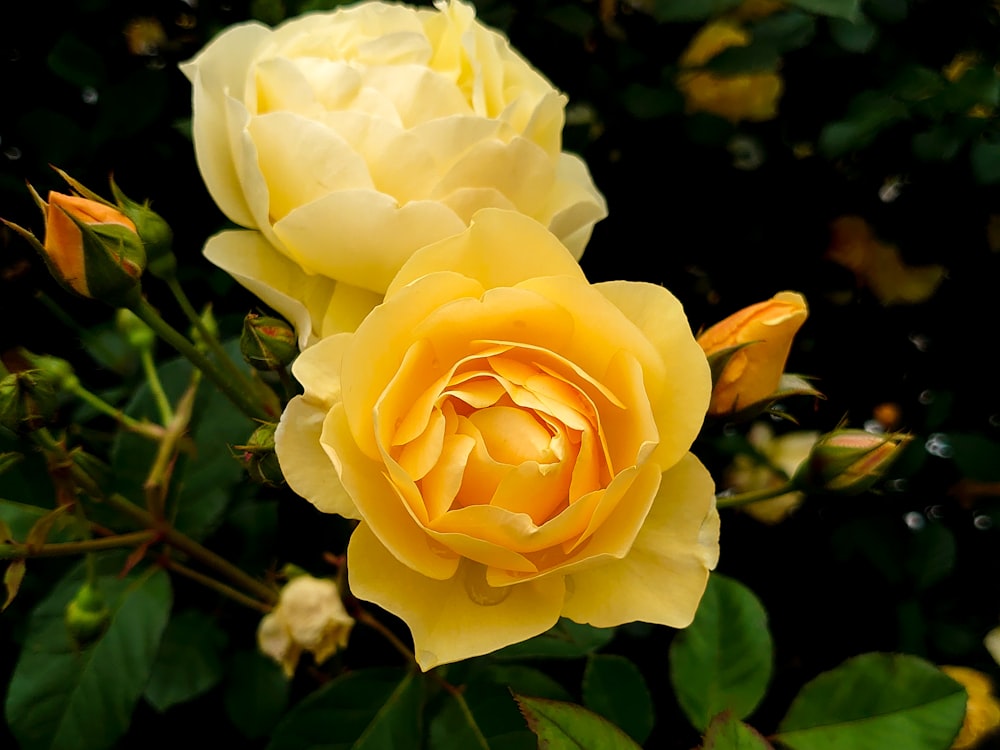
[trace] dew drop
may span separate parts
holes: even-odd
[[[941,458],[951,458],[954,454],[954,449],[948,440],[948,436],[942,433],[934,433],[930,435],[925,443],[925,450],[932,455]]]
[[[881,201],[887,203],[894,201],[899,197],[904,181],[897,176],[893,176],[886,179],[882,186],[879,189],[878,194]]]
[[[926,405],[931,404],[934,400],[934,393],[930,390],[924,390],[918,395],[918,399],[919,403]]]
[[[915,531],[923,529],[926,524],[926,518],[920,513],[915,511],[911,511],[904,514],[903,519],[908,528]]]
[[[97,103],[99,96],[98,92],[93,86],[85,86],[81,92],[81,97],[84,103],[91,105]]]
[[[974,527],[979,530],[987,530],[991,528],[993,524],[993,520],[990,516],[983,514],[974,516],[973,523]]]
[[[15,161],[21,158],[22,154],[21,150],[15,146],[11,146],[4,150],[3,153],[4,157],[11,161]]]
[[[475,603],[482,606],[494,606],[503,602],[511,593],[511,586],[497,587],[490,586],[486,579],[486,566],[481,564],[468,562],[464,565],[463,580],[465,590],[470,599]]]
[[[1000,427],[1000,414],[991,414],[988,420],[990,426],[995,427]]]
[[[907,483],[905,478],[898,478],[886,482],[885,486],[889,491],[896,492],[904,492],[907,488]]]
[[[930,345],[930,339],[926,335],[919,333],[910,333],[908,339],[919,352],[926,352]]]
[[[886,430],[883,424],[879,420],[873,419],[865,421],[863,427],[865,431],[874,434],[884,434]]]
[[[929,518],[934,519],[940,519],[944,517],[945,513],[944,506],[940,505],[932,505],[925,509],[925,513]]]

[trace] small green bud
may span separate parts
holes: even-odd
[[[201,322],[208,334],[216,340],[220,339],[218,325],[213,313],[211,306],[207,305],[200,316]],[[190,330],[190,335],[196,347],[204,353],[208,352],[210,348],[201,331],[193,325]]]
[[[122,308],[117,311],[115,320],[116,326],[126,339],[132,348],[140,352],[153,349],[156,341],[156,334],[145,322],[128,309]]]
[[[18,433],[29,432],[40,428],[52,417],[57,406],[57,393],[50,380],[35,370],[26,370],[9,374],[0,381],[0,425]]]
[[[149,202],[138,203],[125,196],[112,178],[109,182],[119,210],[134,223],[136,231],[144,246],[147,258],[147,270],[157,278],[169,279],[174,277],[177,265],[175,256],[172,251],[173,233],[168,223],[157,213],[149,207]]]
[[[64,620],[66,627],[73,642],[78,648],[84,648],[92,644],[102,637],[110,624],[111,618],[111,612],[101,591],[94,585],[88,582],[83,584],[64,612]]]
[[[47,381],[56,392],[65,391],[74,391],[79,385],[79,380],[72,366],[68,361],[51,355],[35,354],[21,347],[17,350],[19,355],[27,362],[31,370],[36,372],[36,377]]]
[[[246,445],[233,446],[240,453],[240,457],[250,476],[254,481],[267,486],[275,487],[284,485],[285,481],[275,451],[275,432],[277,425],[273,423],[263,423],[251,435]]]
[[[293,329],[284,321],[280,319],[251,313],[246,316],[240,342],[241,351],[245,360],[255,369],[265,371],[273,371],[282,369],[290,364],[298,354],[297,338]]]

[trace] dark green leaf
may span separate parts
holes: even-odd
[[[957,154],[963,143],[963,139],[948,126],[943,124],[934,126],[927,130],[914,136],[912,143],[913,152],[916,157],[924,161],[949,161]]]
[[[985,482],[993,482],[1000,481],[1000,442],[981,435],[969,433],[950,433],[948,438],[953,451],[952,459],[956,467],[962,476],[969,479]]]
[[[299,750],[306,747],[315,747],[362,750],[419,750],[421,743],[421,729],[422,681],[413,674],[391,669],[373,669],[349,673],[339,677],[311,695],[287,714],[277,727],[268,746],[269,750]]]
[[[107,76],[106,66],[100,53],[85,43],[77,36],[71,32],[65,32],[57,41],[50,52],[47,59],[48,66],[57,76],[78,87],[82,88],[87,86],[98,87],[103,84]]]
[[[683,108],[683,99],[677,90],[664,88],[656,88],[636,83],[629,83],[621,93],[622,104],[631,116],[641,120],[654,120],[679,111]]]
[[[880,92],[866,91],[855,98],[846,117],[842,120],[830,122],[821,131],[819,141],[820,149],[829,157],[838,157],[860,149],[872,142],[879,132],[908,115],[906,107],[900,102]]]
[[[931,664],[912,655],[871,653],[852,658],[833,670],[822,674],[802,688],[781,723],[775,739],[793,750],[829,750],[842,747],[854,750],[884,750],[888,748],[906,748],[910,750],[940,750],[949,746],[961,726],[965,712],[966,695],[964,689]]]
[[[772,746],[754,729],[735,718],[728,711],[714,717],[705,734],[702,750],[772,750]]]
[[[563,750],[638,750],[639,746],[617,727],[603,718],[579,706],[570,703],[531,698],[515,695],[516,699],[529,726],[538,738],[539,747],[556,748]]]
[[[278,664],[257,651],[236,653],[227,671],[227,679],[224,698],[227,715],[243,736],[251,739],[257,739],[269,735],[288,705],[289,683]]]
[[[491,656],[501,659],[530,659],[535,658],[558,659],[573,659],[583,657],[607,644],[614,637],[614,628],[597,628],[587,625],[582,625],[563,618],[549,631],[526,641],[506,647],[496,652]]]
[[[860,0],[789,0],[791,4],[808,11],[821,15],[846,19],[852,21],[860,17]]]
[[[989,185],[1000,183],[1000,143],[995,143],[983,140],[979,140],[973,144],[970,153],[973,174],[978,183]]]
[[[803,47],[813,39],[816,29],[816,21],[812,15],[798,10],[790,10],[764,18],[753,25],[752,30],[753,44],[762,43],[769,44],[782,53]]]
[[[929,523],[913,533],[907,560],[907,568],[915,587],[919,590],[927,588],[947,577],[954,570],[957,550],[954,534],[947,528],[937,523]]]
[[[764,43],[747,46],[733,46],[725,49],[706,63],[705,69],[722,76],[755,72],[772,71],[776,69],[780,62],[780,53],[776,46]]]
[[[878,37],[878,27],[862,15],[852,22],[842,18],[829,18],[829,27],[831,36],[838,45],[846,51],[856,53],[865,53],[872,49]]]
[[[523,665],[515,664],[487,664],[481,670],[477,679],[504,687],[518,694],[556,700],[571,700],[571,695],[562,685],[543,671]]]
[[[867,0],[865,7],[867,12],[877,19],[887,23],[897,23],[905,19],[908,14],[909,8],[909,0]]]
[[[718,574],[713,574],[692,625],[678,634],[670,648],[670,676],[679,702],[688,718],[697,729],[704,731],[714,715],[729,709],[737,719],[741,719],[751,714],[765,694],[772,670],[773,648],[765,610],[753,593],[740,583]]]
[[[156,710],[163,712],[172,706],[192,699],[212,688],[223,678],[221,651],[226,642],[226,635],[216,624],[214,619],[196,610],[189,610],[173,617],[165,630],[149,682],[144,693],[146,699]]]
[[[170,586],[166,573],[160,570],[118,578],[122,557],[103,558],[98,584],[113,614],[108,630],[94,643],[82,650],[72,644],[64,620],[64,611],[84,580],[82,567],[73,570],[33,612],[26,641],[10,684],[6,707],[7,722],[24,749],[107,750],[129,727],[132,711],[149,677],[171,604]]]
[[[646,682],[637,666],[623,656],[598,654],[589,656],[583,679],[583,702],[587,708],[603,716],[626,732],[638,743],[644,743],[654,726],[654,707]]]
[[[703,20],[719,14],[740,4],[744,0],[654,0],[652,14],[658,21],[662,22]]]

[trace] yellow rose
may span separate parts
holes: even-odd
[[[325,338],[299,356],[292,369],[306,391],[287,405],[276,434],[277,454],[289,486],[321,510],[360,520],[347,549],[351,592],[401,617],[411,628],[417,660],[423,669],[489,652],[544,632],[562,616],[599,627],[639,620],[679,627],[690,624],[717,556],[719,525],[710,475],[688,451],[702,424],[711,392],[708,366],[677,300],[660,286],[625,281],[590,285],[569,251],[539,223],[515,212],[484,208],[464,232],[418,251],[405,263],[378,307],[354,331]]]
[[[975,747],[987,736],[994,733],[1000,725],[1000,703],[994,694],[992,682],[988,676],[971,668],[959,666],[941,666],[942,671],[965,688],[967,695],[966,711],[963,723],[958,735],[951,746],[952,750],[964,750]]]
[[[205,254],[295,324],[303,346],[328,333],[352,329],[380,298],[394,275],[414,250],[465,229],[472,215],[483,206],[517,210],[545,224],[579,259],[595,222],[606,216],[606,206],[581,159],[560,150],[566,98],[510,47],[506,38],[476,21],[473,6],[453,0],[430,10],[370,1],[326,13],[308,14],[271,29],[256,23],[239,24],[222,33],[182,69],[193,84],[193,132],[198,165],[213,197],[231,221],[257,231],[228,231],[209,239]]]
[[[742,120],[761,121],[772,119],[777,115],[777,103],[783,88],[783,82],[778,74],[770,72],[724,75],[697,70],[726,48],[737,46],[748,46],[751,36],[743,29],[731,22],[720,20],[706,25],[696,35],[680,58],[681,71],[677,79],[678,87],[685,97],[688,112],[710,112],[735,122]]]
[[[288,677],[292,677],[303,650],[313,653],[316,663],[321,663],[346,646],[355,621],[345,610],[336,583],[329,579],[318,579],[308,575],[300,575],[288,582],[281,591],[278,603],[273,610],[262,618],[257,633],[258,645],[262,652],[279,663]]]
[[[698,342],[709,357],[737,348],[730,356],[715,385],[709,412],[714,415],[726,415],[764,402],[777,391],[794,336],[805,320],[808,313],[804,297],[798,293],[786,291],[776,295],[772,299],[746,307],[699,334]]]
[[[728,488],[739,493],[774,489],[786,484],[808,457],[819,436],[817,431],[794,431],[775,437],[772,429],[767,423],[757,422],[751,428],[747,436],[749,442],[768,462],[763,463],[751,456],[743,454],[738,455],[726,472],[725,483]],[[797,490],[773,498],[745,505],[741,509],[763,523],[772,524],[780,522],[800,506],[805,495]]]

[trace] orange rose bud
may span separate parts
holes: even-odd
[[[850,495],[856,495],[868,490],[883,477],[886,471],[901,452],[902,447],[911,439],[908,435],[898,433],[888,434],[871,433],[861,429],[839,429],[822,436],[814,447],[809,458],[796,473],[794,480],[801,488]]]
[[[715,416],[731,415],[741,412],[759,411],[783,395],[782,378],[794,336],[808,315],[805,299],[798,293],[787,291],[775,295],[772,299],[749,306],[733,314],[701,333],[698,342],[709,358],[713,374],[713,392],[708,414]],[[807,389],[788,392],[816,392]]]

